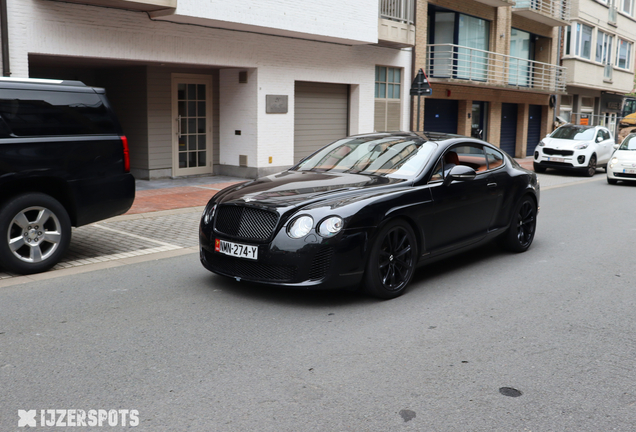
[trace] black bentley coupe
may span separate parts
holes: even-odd
[[[540,191],[536,174],[523,168],[500,149],[483,141],[458,135],[431,133],[396,132],[360,135],[343,138],[321,149],[286,171],[229,187],[218,193],[207,204],[200,223],[200,259],[207,270],[240,280],[302,288],[331,289],[358,287],[378,298],[395,298],[404,292],[417,267],[497,238],[505,248],[514,252],[523,252],[529,248],[534,238]]]

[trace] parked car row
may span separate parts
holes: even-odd
[[[567,124],[561,126],[540,141],[535,150],[533,166],[536,173],[543,173],[549,168],[578,171],[588,176],[593,176],[599,167],[605,169],[608,183],[617,185],[618,181],[631,182],[636,182],[636,134],[631,134],[626,137],[621,144],[615,144],[614,139],[607,128],[600,126],[592,126]]]

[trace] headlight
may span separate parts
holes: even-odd
[[[618,161],[619,160],[615,157],[613,157],[610,161],[609,164],[611,169]]]
[[[538,145],[539,146],[545,146],[545,142],[542,140],[541,140]]]
[[[313,219],[309,216],[301,216],[292,221],[288,227],[287,231],[288,235],[292,238],[299,238],[303,237],[308,234],[311,230],[313,226]]]
[[[582,143],[584,144],[579,144],[573,147],[576,149],[586,149],[589,145],[589,143]]]
[[[206,206],[206,207],[203,213],[202,219],[203,223],[207,225],[208,224],[212,221],[215,213],[216,208],[216,204],[215,204],[211,206],[210,205]]]
[[[330,237],[335,235],[341,231],[343,226],[343,219],[337,216],[333,216],[326,219],[320,223],[318,230],[319,234],[323,237]]]

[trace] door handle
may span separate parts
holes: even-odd
[[[181,115],[179,115],[176,120],[177,122],[177,134],[178,138],[181,138],[182,134],[181,127]]]
[[[493,182],[489,183],[486,185],[490,188],[494,188],[497,187],[497,183]]]

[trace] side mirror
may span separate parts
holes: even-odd
[[[596,143],[599,143],[603,141],[603,138],[601,136],[597,136],[599,137],[596,137]]]
[[[614,144],[613,147],[614,149],[618,149],[620,145],[618,144]]]
[[[475,170],[467,166],[457,165],[451,169],[444,181],[444,185],[449,185],[453,181],[466,181],[474,179],[476,176]]]

